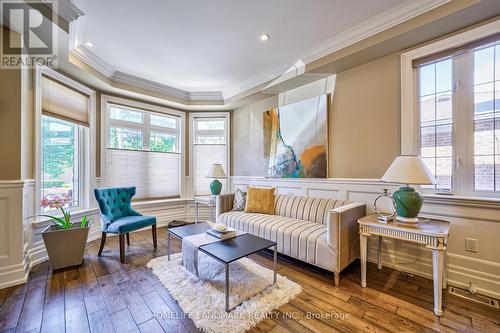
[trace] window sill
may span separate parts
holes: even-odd
[[[194,199],[184,198],[178,198],[174,199],[148,200],[147,201],[133,202],[132,205],[133,208],[140,208],[154,206],[166,206],[185,203],[189,203],[194,202]],[[99,208],[87,208],[85,209],[79,209],[71,211],[72,219],[79,219],[83,217],[83,216],[87,216],[99,214]],[[34,227],[39,227],[47,225],[51,223],[51,218],[37,216],[30,219]],[[56,217],[63,217],[61,213],[55,214],[47,214],[49,215],[53,215]]]
[[[135,208],[139,208],[153,206],[164,205],[168,206],[169,205],[175,205],[175,204],[192,202],[195,200],[191,198],[175,198],[173,199],[169,199],[149,200],[133,202],[132,203],[132,207]]]
[[[71,216],[72,220],[75,219],[80,219],[84,216],[88,216],[93,215],[100,213],[98,208],[83,208],[85,209],[81,209],[73,210],[71,212]],[[51,219],[47,217],[44,217],[38,216],[31,219],[31,223],[36,227],[47,225],[51,223]],[[47,215],[52,215],[59,218],[61,218],[64,216],[60,213],[56,213],[58,214],[49,214]]]
[[[499,209],[500,205],[500,198],[484,197],[462,196],[458,195],[448,194],[423,194],[424,199],[424,203],[428,203],[435,204],[461,206],[483,208],[490,208]]]

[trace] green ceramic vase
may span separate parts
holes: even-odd
[[[222,183],[219,180],[215,179],[210,183],[210,186],[211,194],[215,196],[215,195],[219,195],[221,192],[222,187]]]
[[[416,192],[414,188],[407,186],[403,186],[397,191],[393,193],[393,198],[396,205],[397,215],[402,217],[409,218],[416,218],[419,213],[423,203],[423,200],[420,194]]]

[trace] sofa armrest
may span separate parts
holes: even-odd
[[[366,204],[357,202],[355,202],[330,210],[327,223],[327,242],[330,247],[335,250],[338,255],[337,266],[337,272],[341,271],[359,256],[359,248],[358,225],[357,220],[362,217],[366,216]]]
[[[233,207],[234,195],[234,193],[230,194],[228,194],[220,195],[216,197],[216,218],[223,213],[231,211]]]

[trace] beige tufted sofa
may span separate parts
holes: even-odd
[[[345,201],[300,196],[280,195],[275,195],[275,215],[252,213],[247,213],[240,211],[232,211],[234,194],[218,195],[216,202],[216,211],[217,221],[240,230],[277,242],[278,252],[325,269],[334,273],[335,285],[339,286],[339,273],[354,260],[359,256],[359,241],[357,219],[366,215],[366,205],[361,203],[352,203]]]

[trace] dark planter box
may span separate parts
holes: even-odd
[[[80,227],[80,223],[75,223],[68,229],[62,229],[55,225],[51,225],[42,232],[42,235],[48,255],[51,266],[53,270],[82,264],[89,231],[89,226],[82,228]]]

